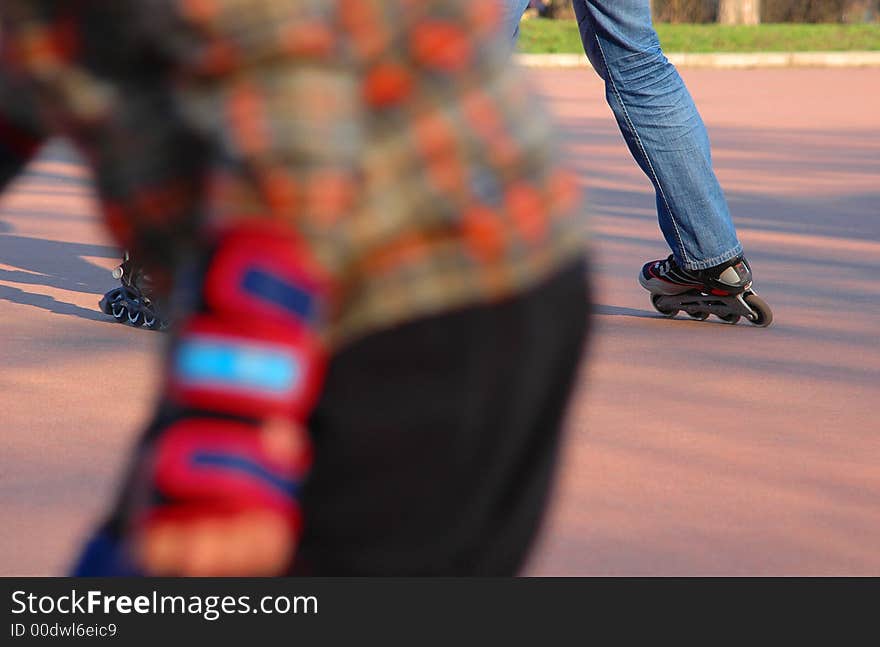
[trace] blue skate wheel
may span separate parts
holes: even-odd
[[[99,302],[99,307],[101,311],[108,315],[113,315],[113,305],[118,303],[124,299],[124,291],[120,288],[115,288],[104,295]]]

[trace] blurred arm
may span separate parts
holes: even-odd
[[[332,288],[313,258],[315,252],[296,226],[317,211],[328,213],[326,194],[288,189],[308,186],[356,163],[353,145],[338,133],[337,113],[304,99],[316,93],[342,97],[330,105],[351,111],[351,88],[335,74],[266,61],[273,53],[232,46],[243,57],[236,63],[255,73],[211,67],[207,53],[232,40],[219,34],[204,41],[171,16],[156,14],[157,23],[144,17],[145,53],[158,66],[137,75],[138,66],[101,77],[111,87],[110,108],[75,136],[94,167],[107,221],[118,240],[152,267],[175,268],[175,327],[166,357],[159,412],[136,455],[123,496],[106,529],[113,546],[122,546],[134,563],[154,575],[263,575],[283,572],[295,553],[301,522],[299,491],[311,461],[305,422],[321,390],[326,359],[323,339]],[[107,574],[98,567],[111,555],[104,534],[87,554],[79,574]],[[270,48],[269,37],[246,40]],[[336,148],[345,145],[342,164]]]
[[[13,80],[0,69],[0,193],[8,183],[14,178],[31,159],[43,143],[44,133],[34,117],[33,107],[19,87],[13,84]]]

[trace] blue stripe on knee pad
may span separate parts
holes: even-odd
[[[174,367],[178,379],[190,386],[203,386],[240,391],[259,391],[278,396],[287,396],[298,387],[303,376],[301,360],[287,347],[248,344],[209,339],[189,338],[181,342],[175,354]]]
[[[299,490],[299,483],[291,479],[286,479],[272,472],[258,463],[245,457],[238,455],[210,452],[198,452],[192,456],[192,463],[197,467],[215,468],[238,473],[254,478],[282,494],[289,497],[297,497]]]
[[[242,288],[252,295],[280,307],[288,312],[309,322],[313,321],[315,314],[315,301],[312,294],[298,286],[278,276],[259,269],[250,269],[245,274],[242,280]]]

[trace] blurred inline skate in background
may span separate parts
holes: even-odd
[[[153,330],[166,330],[169,324],[154,294],[152,282],[142,267],[132,260],[127,251],[120,265],[113,270],[112,276],[120,281],[121,285],[107,292],[99,302],[99,307],[104,313],[112,316],[117,320],[133,327],[141,327]]]

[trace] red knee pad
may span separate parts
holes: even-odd
[[[303,245],[289,229],[277,223],[249,221],[221,233],[204,278],[203,288],[204,310],[184,323],[171,351],[167,368],[168,393],[171,399],[185,406],[261,419],[277,416],[304,421],[313,407],[322,385],[327,356],[319,332],[325,324],[332,299],[330,282],[310,259]]]
[[[167,368],[168,397],[179,404],[204,410],[262,419],[276,417],[304,421],[317,400],[322,386],[326,363],[325,351],[317,336],[306,329],[255,321],[233,321],[208,315],[191,318],[183,327],[171,350]]]
[[[257,318],[263,321],[317,330],[327,319],[332,301],[331,281],[312,258],[302,241],[286,227],[274,222],[257,221],[244,223],[220,235],[217,248],[205,277],[204,294],[208,308],[219,315],[230,313],[238,317]]]
[[[156,442],[153,466],[153,486],[161,504],[150,507],[141,521],[145,523],[231,515],[253,510],[271,511],[288,520],[296,531],[301,527],[301,513],[298,500],[302,481],[311,463],[311,450],[304,430],[296,426],[273,432],[247,423],[211,418],[181,419],[171,425]]]

